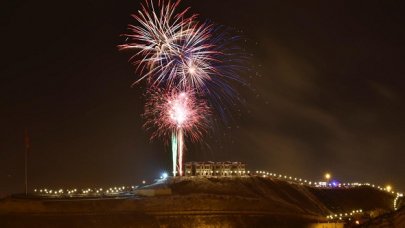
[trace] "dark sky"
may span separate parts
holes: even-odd
[[[202,20],[209,20],[241,31],[246,42],[244,47],[253,55],[248,67],[252,70],[241,76],[251,83],[251,88],[242,87],[240,92],[246,101],[240,112],[243,116],[210,134],[203,145],[190,146],[185,160],[229,160],[246,162],[251,170],[262,169],[317,180],[327,170],[343,181],[367,181],[381,185],[389,183],[405,191],[405,107],[405,67],[405,8],[396,1],[304,1],[184,0],[182,6],[192,6],[191,11],[199,13]],[[128,55],[118,52],[116,46],[123,40],[118,36],[125,32],[128,23],[136,23],[129,15],[138,9],[140,1],[106,1],[92,0],[70,1],[17,1],[7,0],[1,8],[0,109],[0,194],[23,191],[24,161],[23,129],[29,128],[32,144],[29,165],[31,187],[68,187],[107,186],[139,183],[143,178],[150,179],[170,168],[170,155],[167,148],[159,141],[151,143],[142,126],[143,96],[144,88],[129,86],[136,78],[133,68],[127,61]]]

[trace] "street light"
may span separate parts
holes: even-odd
[[[327,181],[329,181],[331,178],[331,174],[329,173],[325,173],[325,175],[324,176]]]
[[[163,174],[162,172],[161,179],[166,179],[168,177],[168,173],[167,172],[164,172]]]

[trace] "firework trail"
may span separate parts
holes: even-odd
[[[181,128],[179,128],[177,133],[178,141],[178,165],[179,175],[182,176],[183,174],[183,156],[184,144],[183,129]]]
[[[145,111],[144,116],[146,119],[145,128],[152,131],[152,138],[171,138],[173,165],[173,171],[176,175],[176,167],[181,176],[183,173],[182,163],[183,165],[184,142],[186,136],[195,142],[200,140],[202,135],[206,132],[209,123],[208,119],[211,114],[210,110],[205,101],[205,100],[197,98],[195,93],[191,90],[185,91],[172,90],[166,91],[158,88],[150,91],[149,90],[148,99],[145,105]]]
[[[177,137],[173,132],[172,134],[171,144],[172,146],[172,168],[173,176],[176,176],[177,172],[177,152],[178,148],[177,147],[178,143],[177,141]]]

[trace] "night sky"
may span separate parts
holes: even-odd
[[[239,91],[245,102],[240,106],[231,108],[234,115],[225,126],[220,126],[208,135],[203,143],[189,147],[185,160],[244,161],[250,170],[263,169],[318,181],[327,170],[340,180],[368,182],[383,185],[390,183],[396,189],[405,190],[405,106],[405,67],[405,8],[396,1],[305,1],[183,0],[181,7],[192,6],[191,11],[200,14],[200,19],[224,25],[238,31],[243,40],[241,48],[252,55],[245,73],[241,75],[250,86],[240,86]],[[24,128],[29,130],[32,148],[29,160],[30,188],[102,187],[139,184],[142,179],[150,180],[159,176],[163,170],[170,171],[171,157],[168,147],[160,141],[149,142],[149,134],[141,127],[145,87],[140,85],[131,88],[131,84],[137,77],[128,61],[128,54],[119,52],[116,46],[124,41],[119,35],[125,32],[128,23],[137,23],[129,16],[140,7],[139,1],[100,1],[92,0],[70,1],[7,1],[1,7],[0,109],[0,195],[24,191]]]

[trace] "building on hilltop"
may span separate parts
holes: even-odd
[[[247,175],[246,167],[244,163],[240,162],[229,162],[231,161],[223,162],[213,162],[210,161],[206,162],[189,162],[185,163],[185,176],[221,176],[243,176]]]

